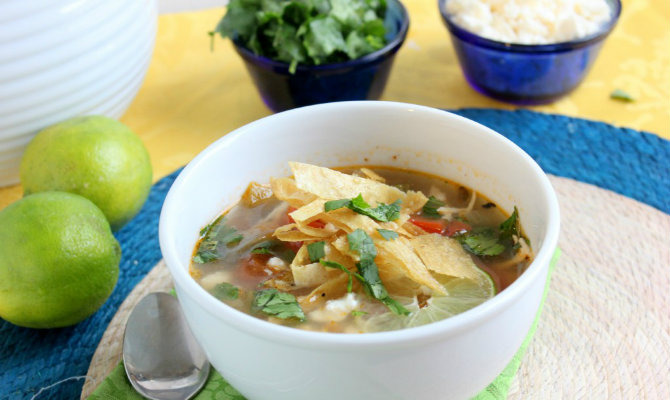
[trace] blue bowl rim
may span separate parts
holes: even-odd
[[[507,43],[482,37],[462,28],[453,22],[446,10],[446,2],[449,0],[438,0],[438,7],[444,23],[452,34],[463,40],[483,47],[501,50],[508,52],[529,53],[546,53],[563,52],[584,47],[602,40],[612,31],[620,16],[622,8],[621,0],[610,0],[614,11],[612,17],[606,24],[603,29],[591,35],[585,37],[570,41],[547,44],[535,45]]]
[[[395,2],[399,7],[402,14],[402,19],[400,28],[394,38],[382,48],[376,51],[355,59],[343,62],[318,65],[307,65],[299,64],[296,68],[296,74],[300,72],[316,72],[350,68],[373,62],[388,53],[395,53],[403,43],[408,33],[410,20],[409,15],[405,7],[400,0],[388,0]],[[273,69],[284,69],[288,72],[290,64],[286,62],[275,60],[264,56],[258,55],[240,43],[237,39],[233,39],[232,41],[236,49],[241,56],[247,59],[257,60],[262,62]]]

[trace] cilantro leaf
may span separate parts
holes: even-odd
[[[318,241],[320,242],[315,242],[307,245],[307,249],[309,256],[309,258],[312,263],[317,262],[322,258],[325,257],[325,241]]]
[[[368,314],[369,313],[361,310],[352,310],[351,313],[352,316],[360,316]]]
[[[518,210],[515,205],[513,212],[510,217],[500,224],[500,235],[501,241],[513,240],[514,237],[521,237],[520,230],[520,225],[518,217]]]
[[[445,205],[445,203],[435,197],[431,195],[428,200],[424,205],[422,211],[423,216],[430,218],[440,218],[441,216],[437,210],[441,207]]]
[[[400,199],[391,204],[379,203],[376,208],[372,208],[363,198],[360,193],[356,198],[350,199],[345,199],[329,201],[325,203],[324,208],[326,212],[345,207],[349,208],[355,212],[369,217],[377,221],[384,222],[392,221],[399,218],[400,214]]]
[[[410,314],[410,311],[406,309],[403,305],[389,296],[388,296],[380,300],[396,315],[401,315],[405,316]]]
[[[386,29],[384,22],[386,11],[386,2],[381,0],[230,0],[225,14],[213,31],[209,33],[212,38],[217,34],[235,41],[237,45],[246,47],[258,55],[288,63],[290,73],[295,73],[298,64],[313,65],[341,62],[359,57],[377,50],[386,45]]]
[[[363,286],[371,296],[385,304],[394,313],[400,315],[408,315],[409,311],[390,297],[379,275],[378,268],[374,261],[377,254],[377,250],[371,237],[364,230],[358,229],[347,235],[350,250],[358,252],[360,258],[360,262],[356,264],[357,268],[362,279]]]
[[[352,277],[354,276],[362,282],[363,282],[363,277],[358,274],[351,271],[342,265],[336,262],[320,259],[319,263],[326,267],[339,269],[348,274],[349,275],[348,279],[347,292],[351,292],[353,288],[353,281]]]
[[[478,256],[493,256],[501,254],[507,248],[499,242],[499,236],[492,228],[479,228],[462,235],[455,236],[455,238],[459,240],[464,249]]]
[[[193,258],[194,263],[202,264],[210,262],[219,259],[219,254],[213,251],[201,248],[200,248],[196,254]]]
[[[332,17],[328,16],[324,18],[312,20],[309,24],[309,30],[305,36],[303,43],[307,53],[311,58],[315,65],[324,64],[337,51],[345,51],[345,42],[342,33],[342,27],[338,21]]]
[[[304,62],[306,59],[306,53],[298,37],[296,28],[290,25],[281,23],[274,34],[273,46],[277,51],[276,59],[282,61],[290,63],[289,73],[294,73],[298,64]]]
[[[374,259],[377,255],[377,250],[372,239],[366,232],[359,228],[352,232],[347,235],[350,250],[354,251],[359,253],[361,261],[374,261]]]
[[[256,311],[260,311],[268,315],[283,319],[296,318],[301,321],[305,321],[305,315],[293,294],[281,292],[276,289],[265,289],[254,292],[255,293],[252,305],[252,309]]]
[[[465,233],[454,236],[461,244],[465,250],[478,256],[495,256],[500,254],[507,250],[511,250],[515,252],[520,248],[520,240],[523,240],[530,245],[528,239],[522,235],[518,210],[516,205],[512,214],[496,228],[488,227],[481,227]]]
[[[339,199],[341,200],[337,200],[327,201],[324,205],[324,211],[327,212],[341,208],[346,207],[351,203],[351,199]]]
[[[291,249],[282,241],[274,239],[270,239],[256,244],[254,248],[249,252],[252,254],[270,254],[281,259],[287,263],[291,263],[295,257],[296,253]]]
[[[230,0],[227,11],[224,17],[218,23],[213,33],[217,32],[223,37],[233,37],[236,35],[243,37],[250,37],[257,28],[258,24],[256,14],[260,1],[234,0]]]
[[[257,247],[253,249],[252,249],[250,253],[253,254],[271,254],[269,249],[266,247]]]
[[[610,98],[621,101],[626,102],[634,102],[635,100],[631,95],[624,91],[620,89],[616,89],[610,93]]]
[[[369,217],[381,222],[388,222],[399,218],[400,214],[400,199],[391,204],[378,203],[380,204],[375,208],[371,208],[363,199],[360,193],[356,198],[352,199],[349,208],[358,213]]]
[[[399,237],[398,233],[392,230],[383,229],[379,228],[377,230],[382,237],[386,240],[394,240]]]
[[[218,300],[233,300],[238,298],[239,293],[239,289],[235,286],[227,282],[223,282],[218,284],[211,290],[211,294],[215,296]]]
[[[207,263],[221,258],[221,253],[226,250],[221,245],[231,247],[240,242],[244,238],[234,227],[226,225],[225,217],[207,226],[200,231],[202,238],[196,253],[192,260],[197,263]]]

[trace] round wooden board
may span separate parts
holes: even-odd
[[[564,399],[568,398],[609,399],[670,399],[670,270],[670,216],[639,202],[600,188],[568,179],[550,176],[561,205],[561,235],[559,243],[563,253],[553,274],[550,288],[537,330],[509,392],[508,399]],[[135,288],[121,306],[105,332],[91,362],[81,397],[86,398],[120,361],[123,332],[128,315],[143,296],[154,291],[168,291],[172,286],[171,278],[162,260]]]

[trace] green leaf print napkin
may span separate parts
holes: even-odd
[[[485,389],[472,399],[475,400],[501,400],[506,399],[510,385],[519,368],[523,356],[535,332],[549,286],[551,275],[560,255],[560,249],[557,249],[552,258],[542,300],[535,319],[526,338],[512,360],[498,377]],[[112,400],[125,399],[132,400],[136,399],[140,400],[145,399],[133,389],[126,376],[123,364],[120,363],[87,400]],[[207,382],[203,389],[198,393],[194,400],[247,400],[224,379],[213,367]]]

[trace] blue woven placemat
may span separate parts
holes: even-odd
[[[639,200],[670,214],[670,142],[652,134],[612,126],[604,123],[527,111],[509,111],[486,109],[462,109],[454,112],[486,125],[508,137],[532,156],[547,173],[571,178],[596,185]],[[29,399],[39,393],[36,399],[78,399],[91,358],[108,324],[125,298],[135,286],[161,258],[158,241],[158,219],[164,198],[179,170],[155,184],[143,209],[129,224],[116,234],[123,251],[118,283],[110,298],[96,314],[74,327],[49,330],[36,330],[17,327],[0,320],[0,399]]]

